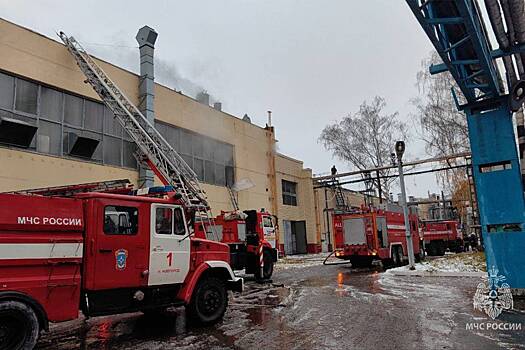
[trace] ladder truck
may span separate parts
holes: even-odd
[[[408,260],[407,240],[405,233],[404,215],[401,206],[391,203],[387,203],[378,208],[363,206],[359,209],[347,211],[337,211],[332,213],[333,229],[336,249],[334,253],[337,258],[350,261],[353,267],[370,267],[374,260],[379,260],[385,265],[401,266]],[[420,251],[418,229],[418,216],[414,213],[409,213],[410,228],[412,235],[414,251],[416,259],[420,259]]]
[[[49,322],[61,322],[78,318],[80,309],[86,317],[141,311],[147,313],[158,313],[171,306],[185,306],[190,321],[197,324],[212,324],[222,319],[228,304],[228,290],[242,292],[244,279],[235,276],[230,266],[229,248],[226,244],[192,236],[194,222],[198,221],[213,226],[208,201],[192,170],[93,60],[74,38],[61,33],[60,37],[91,85],[138,147],[138,160],[147,164],[165,185],[158,188],[132,190],[123,182],[96,183],[0,194],[0,319],[0,350],[33,349],[42,330],[49,330]]]
[[[254,274],[257,281],[265,281],[270,279],[273,273],[274,264],[278,259],[277,249],[266,238],[270,236],[275,236],[276,232],[276,225],[274,221],[274,216],[263,210],[247,210],[241,211],[237,206],[237,210],[227,212],[223,211],[213,220],[216,233],[220,242],[227,244],[230,248],[230,263],[233,270],[244,270],[246,274]],[[211,232],[211,227],[197,223],[195,225],[195,237],[203,238],[209,236]]]
[[[233,270],[244,270],[246,274],[254,274],[257,281],[266,281],[270,279],[273,273],[274,264],[278,258],[278,253],[275,247],[275,240],[273,240],[273,246],[267,237],[275,237],[277,224],[274,216],[264,210],[245,210],[241,211],[236,197],[232,188],[228,186],[228,190],[233,211],[222,211],[218,216],[213,219],[213,227],[195,222],[195,237],[205,238],[211,236],[213,240],[212,228],[215,232],[215,237],[221,242],[227,244],[230,248],[230,263]]]

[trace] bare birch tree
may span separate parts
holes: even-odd
[[[318,140],[337,158],[350,164],[359,170],[363,170],[388,165],[391,161],[390,155],[397,140],[406,140],[407,132],[407,125],[398,119],[398,113],[387,114],[382,110],[387,106],[384,98],[377,96],[370,102],[364,101],[355,114],[349,114],[341,120],[324,128]],[[388,197],[391,185],[395,178],[382,178],[381,182],[383,197]],[[388,176],[392,173],[391,169],[380,171],[380,177]],[[374,180],[376,188],[378,185],[377,180]]]
[[[425,143],[427,153],[433,156],[443,156],[462,152],[470,150],[469,145],[467,122],[464,113],[458,110],[451,92],[452,87],[457,90],[460,103],[464,102],[455,82],[449,72],[431,75],[428,68],[432,64],[438,64],[442,61],[437,53],[433,52],[421,62],[421,69],[417,75],[417,85],[419,89],[419,96],[411,100],[416,109],[421,129],[420,135]],[[464,169],[441,172],[436,176],[445,188],[451,191],[455,188],[458,182],[465,178]],[[449,161],[444,165],[455,165],[455,161]]]

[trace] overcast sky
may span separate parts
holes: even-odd
[[[427,158],[422,143],[415,141],[417,124],[408,116],[414,111],[408,100],[418,94],[415,83],[421,60],[433,49],[404,0],[218,0],[196,1],[53,1],[0,0],[0,15],[9,20],[52,37],[60,30],[76,37],[89,51],[102,58],[138,72],[138,51],[134,37],[140,26],[149,25],[159,33],[155,53],[160,62],[157,66],[157,81],[191,95],[198,85],[203,87],[216,99],[221,101],[225,111],[241,117],[246,113],[259,125],[264,125],[267,117],[266,111],[271,110],[281,153],[300,159],[316,173],[326,173],[334,163],[341,172],[351,168],[332,158],[317,140],[323,127],[358,109],[363,100],[379,95],[386,99],[388,112],[398,111],[412,131],[412,139],[408,141],[408,158]],[[439,190],[433,175],[407,178],[408,194],[422,196]]]

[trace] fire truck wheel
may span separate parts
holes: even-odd
[[[190,303],[187,308],[189,322],[194,325],[204,326],[213,324],[221,320],[226,310],[228,302],[228,296],[225,284],[221,279],[214,277],[205,277],[199,281],[195,289]]]
[[[15,301],[5,301],[0,303],[0,350],[20,350],[33,349],[37,341],[39,334],[39,323],[36,315],[32,308],[23,303]]]
[[[264,250],[263,255],[263,260],[264,264],[263,271],[263,275],[261,279],[260,267],[256,267],[255,274],[255,278],[258,280],[264,279],[262,280],[270,279],[273,273],[274,263],[270,252],[266,250]]]

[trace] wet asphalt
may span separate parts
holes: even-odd
[[[505,311],[495,322],[472,307],[472,300],[479,278],[459,278],[394,276],[379,269],[357,270],[345,265],[332,266],[312,265],[276,270],[272,283],[259,284],[247,279],[245,293],[231,296],[230,305],[223,321],[215,326],[204,328],[186,327],[183,308],[175,309],[158,318],[151,318],[138,313],[78,320],[54,325],[39,341],[37,349],[226,349],[477,349],[525,349],[525,311]],[[522,330],[494,330],[468,329],[469,324],[488,324],[507,323],[521,324]]]

